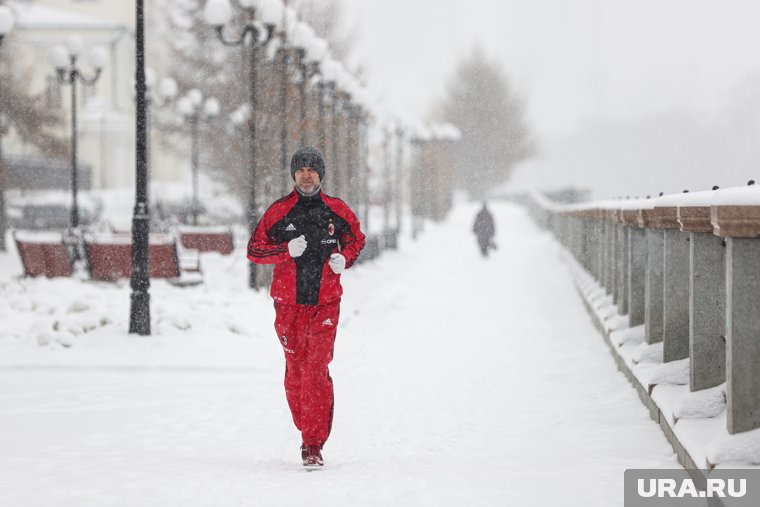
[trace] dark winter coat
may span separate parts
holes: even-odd
[[[475,233],[479,240],[489,240],[495,235],[495,226],[492,214],[484,207],[479,212],[476,217],[473,227],[473,232]]]
[[[275,301],[288,304],[311,305],[322,305],[339,299],[343,293],[339,275],[334,273],[328,263],[331,254],[338,252],[345,256],[347,269],[355,262],[365,243],[365,236],[361,231],[358,219],[345,202],[320,192],[312,196],[304,196],[294,191],[277,201],[264,213],[248,243],[248,260],[258,264],[275,264],[270,294]],[[288,241],[305,235],[308,246],[302,255],[296,258],[291,257],[288,248]]]

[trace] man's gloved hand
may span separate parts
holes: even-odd
[[[335,274],[339,274],[343,272],[345,268],[346,260],[343,254],[335,253],[330,256],[329,265],[332,270]]]
[[[307,243],[305,239],[304,234],[298,237],[289,241],[288,244],[288,249],[291,257],[294,258],[301,256],[307,247]]]

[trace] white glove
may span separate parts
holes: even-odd
[[[343,254],[335,253],[330,256],[329,265],[332,270],[335,274],[339,274],[343,272],[345,268],[346,260]]]
[[[305,239],[304,234],[298,237],[289,241],[288,244],[288,249],[291,257],[294,258],[301,256],[307,247],[307,243]]]

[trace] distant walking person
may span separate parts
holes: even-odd
[[[483,256],[487,258],[489,249],[495,249],[495,244],[493,240],[495,233],[495,226],[493,217],[489,210],[488,210],[486,202],[484,200],[482,208],[477,215],[473,227],[473,231],[475,234]]]
[[[296,186],[292,192],[273,203],[263,215],[249,241],[247,255],[250,262],[275,265],[270,293],[274,301],[276,314],[275,329],[284,351],[286,360],[285,387],[286,396],[295,425],[302,435],[301,456],[304,466],[315,467],[324,465],[321,450],[331,431],[334,401],[332,380],[327,367],[332,360],[342,291],[339,275],[356,261],[366,241],[357,217],[344,201],[322,193],[321,184],[325,177],[325,162],[322,153],[316,147],[302,147],[292,157],[290,170]]]

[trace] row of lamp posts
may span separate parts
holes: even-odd
[[[279,53],[283,63],[281,106],[283,115],[287,106],[285,94],[288,68],[291,61],[298,72],[299,113],[299,142],[306,144],[306,85],[312,78],[316,81],[317,107],[317,144],[332,160],[334,169],[334,191],[343,196],[346,184],[353,192],[358,182],[364,186],[360,200],[364,202],[363,216],[368,219],[368,176],[366,131],[369,119],[364,92],[351,76],[329,55],[326,42],[318,38],[308,26],[297,21],[291,10],[284,7],[281,0],[237,0],[238,9],[242,14],[235,21],[239,27],[236,36],[231,37],[228,25],[232,18],[232,7],[228,0],[207,0],[205,8],[205,17],[224,45],[241,47],[247,54],[249,101],[231,116],[234,123],[247,124],[249,141],[246,158],[250,176],[247,218],[251,231],[257,223],[258,207],[256,196],[257,176],[256,129],[257,93],[257,53],[273,41],[276,30],[281,30]],[[150,334],[148,259],[148,141],[147,137],[149,96],[145,65],[143,0],[136,0],[136,190],[133,220],[130,333]],[[74,229],[79,225],[78,205],[76,83],[91,85],[97,81],[106,62],[106,52],[101,49],[92,50],[89,57],[93,70],[88,77],[78,65],[83,46],[81,39],[69,40],[68,48],[56,47],[52,53],[59,81],[72,87],[71,119],[72,173],[71,177],[72,203],[69,228]],[[198,125],[202,119],[217,116],[220,104],[214,99],[206,99],[197,91],[193,91],[178,101],[178,108],[190,124],[192,137],[193,203],[193,224],[198,220]],[[351,146],[343,150],[345,157],[339,157],[339,114],[343,116],[345,133],[356,141],[364,141],[363,146]],[[0,40],[13,27],[12,11],[0,5]],[[281,164],[287,165],[287,121],[282,117],[281,144]],[[257,287],[256,265],[250,264],[249,286]],[[326,98],[330,106],[330,147],[327,146]],[[176,94],[176,82],[171,92],[160,90],[167,100]],[[394,182],[394,194],[398,191],[400,182]],[[355,163],[359,163],[359,171],[351,171]],[[400,213],[399,208],[396,212],[398,228]],[[399,164],[402,157],[399,146]]]
[[[202,121],[210,120],[217,117],[220,112],[220,106],[218,100],[212,97],[204,99],[202,92],[197,89],[191,89],[183,98],[179,99],[177,106],[178,110],[190,125],[191,135],[191,158],[192,180],[192,204],[191,208],[192,218],[192,225],[198,225],[199,203],[198,197],[199,191],[198,187],[199,171],[199,128]]]
[[[276,55],[280,64],[280,161],[283,186],[290,184],[287,179],[288,149],[287,92],[290,68],[297,68],[300,101],[299,120],[299,141],[304,145],[306,141],[306,87],[309,80],[317,78],[318,108],[318,145],[332,161],[332,165],[335,169],[333,188],[338,195],[342,195],[348,160],[344,161],[338,159],[338,108],[341,103],[348,106],[350,97],[354,100],[352,107],[364,102],[362,89],[341,66],[329,56],[327,43],[318,37],[311,28],[297,20],[293,10],[285,7],[281,0],[237,0],[234,11],[239,15],[233,17],[233,5],[227,0],[207,0],[204,10],[205,18],[223,44],[243,48],[247,53],[249,101],[246,107],[233,113],[233,121],[239,123],[243,114],[247,113],[249,140],[247,157],[249,194],[246,215],[250,230],[254,229],[258,221],[259,205],[257,198],[258,182],[257,159],[257,58],[258,52],[274,42],[278,45]],[[326,152],[325,91],[330,96],[332,107],[332,147]],[[256,289],[260,284],[257,266],[250,263],[249,272],[249,286]]]
[[[258,218],[258,204],[256,198],[257,179],[256,126],[257,100],[257,52],[272,42],[275,29],[281,26],[284,14],[288,13],[280,0],[237,0],[242,16],[237,19],[239,27],[236,36],[230,37],[225,27],[232,18],[232,7],[228,0],[207,0],[204,11],[206,20],[214,29],[220,41],[227,46],[240,47],[247,52],[248,70],[249,103],[235,111],[230,119],[238,125],[247,121],[249,136],[247,163],[249,170],[249,194],[246,214],[250,231],[255,228]],[[145,119],[144,20],[143,0],[136,0],[137,112],[136,202],[133,219],[133,250],[131,286],[130,333],[150,334],[149,281],[147,270],[148,231],[147,174]],[[342,79],[344,87],[352,88],[358,98],[362,92],[336,61],[327,58],[327,44],[307,30],[299,27],[291,15],[294,42],[298,44],[295,55],[301,75],[299,86],[301,100],[300,123],[302,144],[305,138],[305,88],[307,79],[320,72],[320,67],[324,68],[318,87],[319,129],[319,142],[322,149],[326,149],[326,139],[324,115],[324,89],[328,90],[331,96],[333,128],[332,142],[333,160],[337,166],[337,89]],[[194,223],[197,219],[197,129],[200,101],[189,98],[181,108],[193,125]],[[287,86],[286,74],[289,54],[284,34],[280,49],[283,62],[283,87]],[[249,266],[249,287],[258,288],[257,267],[252,262]],[[281,137],[281,149],[286,151],[287,125],[284,116]],[[218,113],[219,107],[217,102],[215,107],[203,107],[206,115]],[[281,104],[283,114],[287,103],[285,99]],[[281,154],[281,164],[286,165],[286,158]]]
[[[5,162],[2,151],[2,139],[7,131],[8,127],[7,123],[8,119],[0,116],[0,251],[6,251],[5,239],[6,227],[5,195],[7,172],[5,166]],[[0,4],[0,46],[6,35],[11,32],[15,23],[15,19],[12,11],[6,6]],[[2,88],[4,83],[0,82],[0,94],[2,94]]]
[[[259,2],[251,0],[238,0],[243,13],[242,22],[236,38],[227,38],[224,28],[232,16],[231,6],[227,0],[207,0],[204,13],[206,20],[215,30],[220,41],[227,46],[240,47],[247,52],[248,68],[249,103],[247,108],[249,112],[248,122],[249,140],[247,158],[249,170],[249,193],[246,213],[249,230],[253,230],[257,223],[256,185],[257,180],[256,127],[255,114],[257,110],[257,51],[270,42],[281,14],[279,1],[271,1]],[[249,286],[253,288],[257,287],[257,270],[255,264],[249,263]],[[255,19],[256,7],[260,3],[260,20]]]
[[[79,227],[78,188],[77,140],[78,135],[77,128],[77,83],[80,82],[84,85],[91,86],[95,84],[100,76],[107,60],[107,54],[104,48],[98,47],[93,49],[89,54],[89,62],[94,69],[92,74],[89,78],[81,69],[79,60],[84,47],[84,42],[81,37],[71,36],[66,47],[60,45],[54,47],[51,55],[53,64],[56,70],[59,83],[71,86],[71,184],[72,200],[69,224],[71,232]]]

